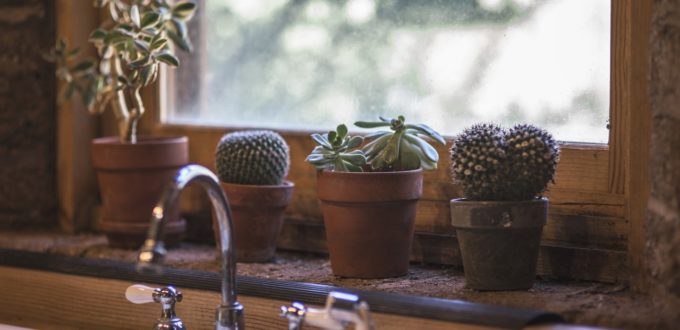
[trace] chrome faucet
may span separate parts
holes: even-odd
[[[197,165],[187,165],[179,170],[173,181],[168,184],[163,192],[159,201],[152,211],[151,224],[149,228],[148,236],[142,247],[138,257],[138,265],[140,269],[158,269],[158,265],[166,254],[163,241],[163,229],[167,220],[165,216],[172,213],[177,204],[181,191],[192,182],[196,182],[207,191],[218,223],[222,269],[221,292],[221,303],[217,308],[215,330],[241,330],[245,328],[243,314],[243,306],[237,301],[235,277],[236,271],[236,255],[233,243],[232,215],[227,198],[223,191],[215,174],[203,166]]]

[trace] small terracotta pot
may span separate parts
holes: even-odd
[[[532,287],[535,277],[542,230],[547,221],[548,201],[546,197],[527,201],[472,201],[464,199],[455,199],[450,201],[452,222],[460,246],[467,287],[479,290],[525,290]]]
[[[163,138],[159,137],[140,137],[136,144],[121,143],[118,137],[105,137],[92,140],[92,159],[97,175],[102,203],[101,217],[96,225],[100,231],[105,233],[111,246],[123,248],[138,248],[146,237],[150,222],[152,209],[158,201],[164,187],[176,174],[177,170],[188,163],[188,139],[184,137]],[[169,217],[165,229],[165,242],[167,246],[177,245],[187,224],[179,216],[179,208],[175,208],[176,212]]]
[[[410,171],[365,173],[317,171],[318,197],[321,203],[332,270],[335,275],[339,276],[361,278],[383,278],[407,275],[414,229],[417,202],[422,194],[422,169]]]
[[[284,218],[284,211],[291,201],[294,184],[288,180],[281,185],[276,186],[232,184],[221,182],[222,187],[230,203],[233,219],[234,241],[238,262],[265,262],[274,257],[277,240],[281,230]],[[217,224],[213,223],[214,232],[217,233]],[[219,243],[219,238],[215,240]]]

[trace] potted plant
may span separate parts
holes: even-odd
[[[92,145],[93,165],[97,172],[102,202],[102,214],[96,226],[108,236],[110,246],[136,248],[143,242],[147,232],[149,216],[165,183],[173,176],[177,169],[188,162],[188,141],[186,137],[159,138],[159,137],[137,137],[137,124],[145,110],[140,90],[157,80],[160,65],[165,64],[175,67],[180,64],[173,52],[171,43],[185,50],[191,50],[186,23],[193,14],[196,5],[187,1],[174,4],[165,0],[144,1],[96,0],[95,6],[108,9],[109,18],[90,34],[89,40],[98,51],[98,59],[79,58],[79,49],[68,49],[66,42],[61,39],[46,57],[57,64],[57,76],[66,82],[60,93],[60,100],[67,99],[78,93],[90,113],[100,113],[110,106],[117,120],[120,137],[106,137],[93,140]],[[186,225],[176,213],[166,227],[167,244],[172,245],[178,241]]]
[[[436,169],[439,154],[422,136],[442,144],[446,143],[441,135],[425,125],[406,124],[404,116],[395,119],[383,118],[378,122],[355,122],[356,126],[364,128],[384,127],[389,129],[372,133],[363,138],[359,136],[349,137],[346,125],[338,125],[337,130],[324,134],[313,134],[312,138],[318,145],[307,158],[308,162],[317,168],[317,189],[325,224],[327,242],[333,273],[338,276],[364,278],[380,278],[401,276],[407,274],[415,221],[416,205],[422,193],[422,171]],[[364,139],[371,140],[360,149]]]
[[[292,182],[285,180],[289,169],[289,148],[282,136],[272,131],[263,130],[259,131],[240,131],[224,135],[217,145],[216,152],[216,168],[223,188],[230,201],[233,218],[234,239],[238,260],[244,262],[265,262],[274,256],[277,241],[283,222],[285,209],[290,203],[294,186]],[[213,229],[217,229],[214,223]]]
[[[451,151],[451,168],[454,181],[462,187],[464,197],[450,202],[452,222],[460,245],[467,287],[480,290],[517,290],[530,288],[534,281],[542,231],[547,219],[548,199],[541,196],[554,176],[559,157],[559,147],[549,133],[532,125],[516,125],[507,131],[493,124],[480,124],[468,128],[455,138]]]

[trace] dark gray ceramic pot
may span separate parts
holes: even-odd
[[[548,198],[542,198],[528,201],[472,201],[464,199],[455,199],[450,201],[452,222],[455,228],[462,256],[467,287],[479,290],[525,290],[531,288],[534,281],[542,231],[547,220]]]

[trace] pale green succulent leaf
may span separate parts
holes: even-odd
[[[436,163],[439,159],[439,156],[436,150],[428,143],[424,140],[414,135],[406,134],[405,133],[404,137],[407,141],[422,151],[422,155],[429,160]]]
[[[370,122],[362,121],[358,121],[353,124],[356,126],[362,128],[369,128],[384,127],[388,127],[392,125],[388,122]]]
[[[351,137],[347,143],[347,148],[350,149],[356,148],[360,146],[363,142],[363,137],[359,136],[353,136],[355,137]]]
[[[140,28],[141,24],[140,19],[139,7],[136,5],[132,5],[130,9],[130,17],[134,25],[138,28]]]
[[[323,147],[328,149],[332,149],[332,147],[327,138],[321,134],[315,133],[311,135],[311,138],[318,144]]]
[[[437,132],[435,130],[424,124],[408,124],[404,126],[408,129],[412,129],[430,138],[443,145],[447,144],[446,143],[443,137]]]

